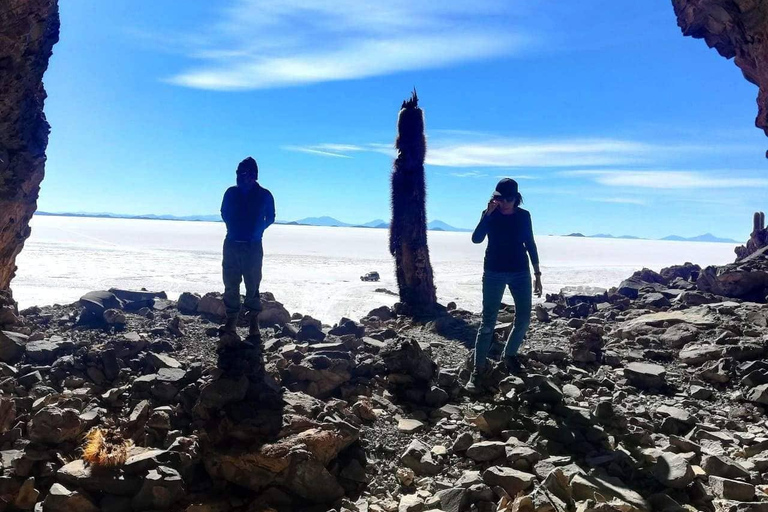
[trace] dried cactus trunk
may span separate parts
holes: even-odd
[[[735,248],[735,252],[737,255],[736,262],[740,261],[768,245],[768,231],[765,225],[765,212],[755,212],[753,216],[753,228],[749,239],[746,244]]]
[[[426,149],[423,112],[418,106],[418,100],[415,90],[410,100],[404,101],[398,117],[398,135],[396,143],[397,154],[391,178],[391,190],[392,218],[390,228],[390,252],[395,258],[397,279],[402,307],[401,312],[413,316],[426,316],[435,312],[436,296],[427,242],[426,195],[424,164]]]

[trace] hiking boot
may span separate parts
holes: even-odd
[[[469,379],[465,385],[465,389],[468,393],[473,394],[477,394],[482,391],[482,387],[481,380],[482,380],[481,375],[482,369],[479,373],[477,370],[473,370],[471,374]]]
[[[220,334],[229,333],[236,333],[237,322],[238,318],[236,317],[228,317],[225,324],[220,327]]]
[[[513,374],[517,374],[522,372],[522,366],[520,360],[517,355],[509,355],[504,357],[504,363],[508,373]]]
[[[260,334],[258,318],[258,311],[252,311],[249,315],[249,337],[252,336],[259,337],[260,339]]]

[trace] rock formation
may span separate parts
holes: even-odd
[[[398,155],[395,161],[391,180],[392,204],[392,218],[390,230],[390,252],[395,257],[397,278],[401,302],[406,310],[415,315],[430,315],[436,304],[436,296],[427,242],[426,207],[426,191],[424,165],[426,150],[423,112],[418,106],[418,100],[415,90],[411,99],[403,102],[398,119],[398,135],[396,143]]]
[[[216,345],[221,297],[208,293],[204,302],[188,292],[174,302],[161,293],[114,289],[88,293],[76,304],[26,308],[10,331],[0,331],[0,406],[1,510],[90,511],[147,510],[245,512],[378,512],[442,510],[446,512],[719,510],[760,511],[768,507],[768,363],[768,305],[737,301],[695,290],[699,267],[687,263],[655,272],[643,268],[615,289],[568,289],[547,296],[545,320],[533,320],[524,348],[523,371],[511,376],[496,362],[483,378],[480,395],[466,395],[461,384],[469,377],[471,353],[457,337],[440,334],[446,318],[475,331],[481,316],[452,306],[425,326],[382,305],[358,322],[344,317],[333,328],[305,315],[287,312],[268,292],[261,295],[271,314],[262,321],[262,344]]]
[[[673,6],[680,27],[684,35],[704,39],[708,46],[717,50],[719,54],[728,59],[734,58],[734,62],[742,71],[745,78],[759,87],[756,126],[762,129],[768,136],[768,3],[757,0],[673,0]]]
[[[0,6],[0,113],[0,291],[7,290],[15,271],[15,259],[30,233],[29,222],[36,208],[39,186],[44,174],[45,154],[48,140],[49,126],[43,113],[43,106],[46,95],[42,82],[43,75],[47,68],[53,45],[58,41],[59,31],[58,0],[4,0]]]

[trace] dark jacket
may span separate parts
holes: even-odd
[[[264,232],[275,220],[275,205],[273,196],[269,191],[257,184],[253,191],[247,192],[236,186],[231,187],[225,192],[221,208],[221,215],[227,227],[226,240],[244,242],[261,240]]]
[[[521,208],[517,208],[512,215],[505,215],[496,210],[487,216],[484,212],[479,223],[472,235],[472,241],[479,244],[488,236],[488,242],[484,263],[484,270],[499,272],[514,272],[529,271],[528,255],[533,265],[538,265],[539,259],[533,233],[530,212]]]

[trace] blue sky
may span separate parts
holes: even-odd
[[[177,2],[61,1],[62,32],[45,79],[48,96],[45,109],[52,127],[46,172],[39,200],[39,210],[130,213],[210,214],[218,211],[224,189],[234,182],[234,170],[240,159],[252,154],[260,164],[260,182],[275,194],[279,220],[327,214],[349,223],[389,218],[389,184],[397,110],[415,85],[425,112],[428,141],[428,216],[461,227],[473,227],[500,176],[517,178],[538,234],[605,233],[660,237],[673,233],[689,236],[710,232],[743,240],[751,231],[751,212],[767,207],[766,138],[754,125],[757,88],[743,79],[738,69],[700,41],[681,36],[670,2],[445,0],[439,2],[264,0],[187,0],[182,11]]]

